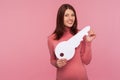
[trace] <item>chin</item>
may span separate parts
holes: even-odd
[[[68,26],[68,27],[72,27],[73,25],[72,26]]]
[[[71,28],[73,26],[68,26],[66,27]]]
[[[72,27],[74,25],[68,25],[68,27]]]
[[[73,25],[67,25],[65,26],[71,28]]]

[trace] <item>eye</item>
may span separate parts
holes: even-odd
[[[75,14],[70,15],[73,16],[75,16]]]
[[[63,16],[67,17],[70,15],[66,14]]]

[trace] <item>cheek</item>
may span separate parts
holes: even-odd
[[[67,18],[64,18],[64,22],[68,21],[67,20]]]
[[[74,16],[73,21],[75,21],[75,17]]]
[[[68,19],[64,18],[64,24],[68,21],[66,20]]]

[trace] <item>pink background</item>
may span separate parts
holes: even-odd
[[[87,66],[86,66],[88,74],[90,80],[120,80],[120,74],[119,76],[120,70],[120,45],[120,40],[119,36],[120,32],[120,4],[119,6],[120,0],[50,0],[0,0],[0,80],[55,80],[55,73],[56,69],[50,64],[49,59],[49,53],[47,45],[47,38],[53,31],[55,27],[56,19],[56,14],[59,6],[63,3],[69,3],[74,6],[76,10],[78,18],[79,25],[79,29],[87,25],[91,25],[91,26],[95,31],[97,35],[96,39],[93,42],[92,48],[93,52],[93,58],[91,63]]]

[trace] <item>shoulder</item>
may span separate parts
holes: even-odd
[[[48,40],[52,39],[52,41],[55,37],[55,34],[52,34],[48,36]]]
[[[78,28],[76,29],[79,31],[82,29]]]
[[[56,34],[52,34],[48,36],[48,42],[50,42],[54,41],[55,35]]]

